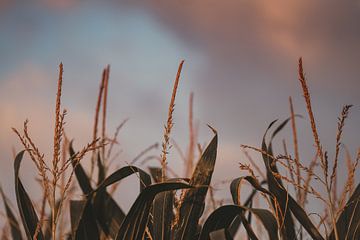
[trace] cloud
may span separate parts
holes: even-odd
[[[300,87],[297,78],[297,58],[302,56],[312,96],[313,106],[319,126],[322,142],[327,149],[332,149],[337,116],[343,104],[353,103],[359,107],[360,101],[358,90],[360,86],[358,60],[360,56],[360,29],[357,25],[360,21],[359,1],[344,1],[326,0],[312,1],[260,0],[256,1],[246,0],[179,0],[171,1],[161,0],[159,1],[147,1],[140,3],[128,2],[129,6],[142,9],[150,14],[165,29],[190,48],[195,49],[203,55],[205,60],[202,66],[191,72],[190,82],[196,96],[196,112],[201,119],[211,123],[220,133],[220,150],[224,155],[225,164],[220,166],[217,171],[223,174],[230,165],[234,166],[237,160],[231,161],[240,153],[235,146],[229,150],[227,143],[237,146],[242,143],[257,146],[261,141],[261,137],[268,123],[275,118],[285,119],[289,114],[288,105],[288,97],[293,96],[296,112],[306,116]],[[306,120],[299,122],[303,141],[303,160],[310,159],[313,154],[311,132]],[[356,150],[356,131],[347,131],[347,145]],[[355,120],[360,118],[359,108],[354,109],[350,118]],[[186,63],[191,66],[194,61],[190,57]]]
[[[80,0],[64,0],[60,1],[54,0],[30,0],[25,3],[25,4],[37,5],[40,6],[44,7],[48,7],[49,9],[58,10],[68,10],[80,4]],[[0,0],[0,11],[2,10],[6,10],[10,7],[13,7],[20,4],[24,4],[24,3],[19,3],[14,1],[6,0]]]
[[[64,0],[60,1],[54,0],[41,0],[38,2],[44,6],[48,7],[52,9],[61,10],[65,10],[70,9],[80,4],[81,3],[77,0]]]
[[[8,0],[0,0],[0,13],[3,9],[4,10],[8,7],[9,7],[12,1]]]
[[[159,1],[146,1],[141,3],[127,2],[130,6],[142,9],[150,14],[164,28],[186,44],[205,56],[205,64],[192,73],[192,88],[196,94],[202,119],[212,119],[219,126],[237,126],[241,123],[249,125],[240,128],[239,133],[246,132],[248,137],[259,132],[250,133],[248,128],[256,129],[260,126],[265,126],[264,119],[269,121],[280,116],[287,116],[288,112],[287,96],[302,97],[297,77],[297,59],[302,55],[311,90],[315,97],[314,105],[319,98],[334,107],[330,115],[337,116],[336,110],[343,104],[350,102],[355,104],[360,101],[358,92],[360,71],[357,65],[360,57],[360,29],[357,24],[360,20],[359,1],[344,1],[340,3],[334,0],[304,1],[295,1],[277,0],[273,1],[229,0],[222,1],[212,0],[179,0],[171,1],[161,0]],[[223,132],[234,135],[236,131],[224,127]],[[193,60],[189,58],[187,64],[191,65]],[[320,109],[319,115],[326,116]],[[334,94],[339,97],[333,99]]]
[[[359,1],[344,1],[340,3],[336,1],[295,1],[277,0],[273,1],[229,0],[222,1],[210,0],[206,1],[198,0],[191,1],[183,0],[176,1],[159,1],[143,2],[145,10],[149,11],[158,21],[179,38],[184,40],[188,44],[192,44],[206,53],[214,64],[238,69],[242,65],[248,66],[247,62],[267,70],[272,61],[286,63],[290,61],[295,62],[299,56],[304,56],[308,63],[331,67],[335,63],[347,71],[355,68],[356,61],[360,56],[358,42],[360,38],[360,30],[357,24],[360,20]],[[342,60],[337,62],[335,57]]]
[[[18,70],[6,76],[1,80],[0,101],[0,107],[3,119],[2,124],[3,125],[11,126],[11,124],[19,124],[21,116],[24,120],[26,115],[32,115],[42,121],[46,118],[41,114],[33,114],[33,109],[38,110],[45,107],[47,101],[42,101],[46,96],[47,91],[46,90],[49,86],[49,77],[46,72],[43,71],[35,66],[29,64],[22,67]],[[3,128],[1,128],[2,132]]]

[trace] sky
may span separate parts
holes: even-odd
[[[58,66],[61,61],[64,65],[63,107],[67,109],[66,130],[68,137],[75,140],[75,145],[78,149],[91,140],[96,98],[102,70],[107,64],[111,65],[108,106],[108,135],[112,135],[117,125],[125,119],[130,118],[120,134],[120,156],[113,165],[122,167],[148,146],[161,141],[174,79],[180,60],[185,60],[175,107],[172,137],[186,151],[188,132],[188,105],[190,92],[194,92],[194,116],[199,127],[199,142],[203,144],[210,141],[212,134],[205,124],[213,126],[219,132],[219,149],[214,181],[228,180],[243,174],[238,167],[240,162],[247,162],[241,153],[240,144],[259,146],[266,127],[273,119],[286,119],[289,115],[289,95],[293,98],[296,113],[303,115],[297,122],[299,129],[300,159],[307,165],[315,151],[297,72],[298,57],[302,57],[322,143],[332,157],[334,152],[337,118],[344,104],[354,104],[345,126],[343,142],[354,156],[359,144],[360,129],[357,125],[360,121],[360,69],[358,65],[360,57],[360,1],[354,0],[337,1],[333,0],[303,1],[230,0],[118,1],[43,0],[19,1],[0,0],[0,148],[1,152],[0,181],[5,191],[13,198],[12,148],[20,151],[22,147],[10,127],[21,129],[25,119],[29,119],[29,128],[34,140],[48,159],[51,155],[54,112]],[[35,172],[29,159],[24,164],[21,174],[22,178],[27,179],[28,187],[33,189]],[[183,170],[179,155],[173,147],[168,158],[170,167],[179,172]],[[291,150],[291,130],[288,126],[278,140],[286,139]],[[229,198],[228,185],[219,187],[219,198]],[[121,202],[127,208],[137,193],[130,192]],[[160,155],[161,150],[157,149],[148,154]],[[148,165],[159,164],[155,160]],[[261,160],[254,154],[255,159]]]

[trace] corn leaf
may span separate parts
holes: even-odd
[[[105,191],[99,192],[93,199],[91,198],[87,199],[93,204],[94,213],[99,224],[104,232],[108,236],[115,237],[118,230],[125,217],[125,214],[112,197]],[[85,195],[91,195],[94,191],[91,185],[89,178],[86,173],[81,164],[76,164],[73,162],[74,171],[80,187]],[[72,147],[71,143],[69,150],[71,156],[74,156],[75,152]]]
[[[230,234],[226,229],[219,229],[221,230],[217,230],[211,233],[210,234],[210,240],[233,240],[233,238]]]
[[[337,229],[340,239],[360,239],[360,184],[359,184],[352,195],[349,199],[339,217],[336,224]],[[335,240],[335,236],[334,229],[329,236],[329,240]]]
[[[93,210],[90,201],[84,200],[78,201],[70,201],[70,210],[72,229],[72,235],[74,240],[96,240],[100,239],[100,236]]]
[[[153,203],[152,210],[152,221],[148,222],[151,230],[152,237],[155,239],[170,240],[172,236],[172,222],[174,219],[174,214],[173,210],[175,199],[175,191],[167,191],[158,194],[155,198]],[[189,182],[189,179],[185,178],[174,178],[170,179],[167,179],[167,182],[173,181],[177,181],[181,180],[182,181]],[[161,169],[159,168],[161,175]],[[157,168],[152,168],[155,169]]]
[[[150,167],[148,168],[151,176],[154,182],[157,183],[161,182],[161,168],[157,167]]]
[[[281,229],[282,237],[285,239],[296,239],[295,226],[291,214],[292,213],[313,239],[320,240],[324,239],[309,218],[306,213],[296,201],[292,198],[283,185],[281,180],[276,178],[273,173],[279,173],[273,159],[269,156],[273,156],[272,147],[271,141],[268,148],[265,142],[266,133],[275,122],[275,121],[270,124],[265,133],[263,139],[262,143],[263,159],[266,167],[268,186],[271,193],[276,199],[280,207],[280,210],[283,217],[281,221],[283,224],[283,228]],[[287,119],[276,129],[272,135],[271,139],[272,140],[279,131],[285,126],[289,119]],[[274,200],[272,202],[275,208]]]
[[[86,201],[84,200],[70,200],[70,212],[71,228],[71,232],[72,236],[76,236],[75,235],[78,227],[84,210],[86,203]]]
[[[69,148],[69,152],[71,157],[72,164],[74,168],[75,175],[81,189],[85,195],[89,194],[93,189],[91,185],[91,183],[85,171],[81,165],[81,164],[75,162],[74,160],[75,152],[72,146],[72,142],[71,140]]]
[[[151,184],[151,177],[146,172],[139,168],[134,166],[126,166],[116,171],[109,176],[97,187],[96,192],[106,188],[106,187],[123,179],[133,174],[137,173],[139,174],[140,184],[140,190],[142,190],[147,186]]]
[[[168,191],[157,194],[153,202],[152,211],[152,220],[150,226],[152,236],[154,239],[165,240],[170,240],[172,231],[171,226],[174,218],[174,214],[173,210],[175,198],[175,191]]]
[[[260,220],[267,231],[270,240],[277,240],[278,238],[278,227],[276,219],[273,214],[269,211],[265,209],[264,209],[251,208],[247,210],[249,211],[255,215],[256,215],[259,220]]]
[[[4,204],[7,217],[8,221],[11,231],[11,235],[13,240],[22,240],[22,236],[20,228],[18,221],[10,207],[8,203],[7,197],[5,195],[1,187],[0,188],[0,192],[3,199]]]
[[[248,211],[256,215],[262,223],[267,231],[269,236],[269,239],[276,240],[279,238],[277,237],[278,229],[276,219],[270,211],[263,209],[247,208],[235,205],[226,205],[217,209],[209,216],[204,225],[199,240],[206,240],[210,239],[210,233],[217,230],[224,229],[228,229],[231,225],[234,219],[239,216],[241,220],[244,225],[249,237],[254,240],[258,239],[255,234],[245,216],[245,212]]]
[[[179,217],[179,222],[176,227],[175,232],[175,239],[178,240],[193,239],[197,232],[198,224],[199,220],[202,215],[204,209],[205,203],[205,199],[211,180],[215,165],[216,159],[218,138],[216,133],[215,135],[202,155],[200,159],[197,164],[190,181],[190,185],[195,186],[201,186],[201,188],[197,188],[186,190],[180,206]]]
[[[295,227],[293,219],[291,213],[288,209],[288,199],[286,195],[284,196],[281,191],[284,187],[281,179],[276,179],[273,174],[273,172],[278,173],[278,170],[274,161],[271,157],[273,153],[272,154],[271,142],[269,147],[266,146],[265,139],[267,131],[271,128],[271,124],[266,131],[263,138],[262,147],[263,154],[262,154],[266,169],[268,184],[269,191],[274,195],[278,204],[276,204],[272,199],[272,203],[275,209],[276,207],[280,212],[279,216],[282,228],[281,229],[282,236],[284,240],[289,239],[289,240],[296,239]],[[271,137],[271,140],[275,137],[277,133],[279,133],[289,120],[289,118],[283,122],[276,128]],[[268,155],[264,154],[267,153]]]
[[[261,185],[263,185],[267,183],[264,179],[259,185],[255,179],[250,179],[253,177],[251,176],[246,176],[248,177],[243,177],[237,178],[232,181],[230,185],[230,190],[231,194],[234,204],[236,204],[242,206],[249,207],[252,205],[252,201],[254,197],[258,191],[257,188],[262,190],[263,193],[263,191],[267,191],[266,189],[261,187]],[[242,205],[239,201],[238,203],[239,195],[239,186],[241,182],[244,179],[248,179],[249,182],[253,182],[255,186],[254,189],[243,204]],[[236,234],[241,225],[241,220],[240,216],[239,216],[234,219],[234,220],[228,230],[231,236],[235,237]]]
[[[104,182],[104,180],[106,176],[105,167],[102,162],[100,155],[100,153],[98,153],[97,158],[98,174],[98,186],[103,180]]]
[[[247,176],[245,177],[240,177],[233,180],[230,185],[230,190],[234,204],[242,206],[249,207],[252,205],[252,200],[256,193],[259,191],[266,193],[271,195],[271,193],[269,192],[264,188],[261,186],[267,183],[264,179],[259,185],[258,181],[251,176]],[[252,185],[253,185],[254,189],[243,204],[241,204],[239,195],[240,185],[243,180],[249,181],[248,182]],[[238,215],[234,220],[228,230],[232,237],[235,237],[236,234],[241,225],[243,216]],[[251,213],[249,213],[249,216],[251,216]],[[249,219],[248,222],[250,223]]]
[[[96,215],[100,225],[105,234],[111,238],[115,238],[118,231],[125,217],[122,211],[120,213],[119,209],[120,209],[116,203],[105,190],[106,187],[111,185],[133,174],[139,173],[140,185],[140,191],[144,189],[147,186],[151,184],[151,180],[149,175],[145,172],[139,168],[132,166],[127,166],[118,170],[113,173],[102,182],[94,192],[96,192],[93,203]]]
[[[38,217],[36,213],[30,198],[27,193],[19,177],[19,172],[22,159],[23,159],[24,151],[21,151],[16,157],[14,162],[15,180],[15,186],[17,203],[20,214],[26,234],[28,239],[33,239],[37,226],[39,222]],[[42,231],[41,232],[41,228],[37,237],[38,240],[42,240],[44,239]]]
[[[150,213],[150,209],[155,196],[159,193],[178,189],[191,188],[189,184],[177,182],[166,182],[152,185],[145,188],[140,194],[130,209],[124,221],[121,226],[117,235],[116,240],[143,240],[145,233],[145,228],[146,228]]]
[[[259,183],[258,182],[254,177],[250,176],[246,176],[244,177],[240,177],[233,180],[230,185],[230,190],[232,197],[234,203],[238,205],[242,205],[247,207],[251,204],[252,200],[252,199],[257,191],[260,191],[267,194],[271,195],[271,193],[266,189],[261,186],[262,185],[266,183],[266,181]],[[243,205],[242,203],[238,200],[240,199],[239,192],[240,185],[243,180],[245,180],[251,184],[254,188],[254,190],[253,191]]]
[[[245,212],[246,210],[242,207],[234,205],[226,205],[220,207],[213,212],[208,218],[204,224],[204,225],[201,232],[199,240],[209,240],[210,238],[210,233],[211,233],[218,230],[224,229],[228,229],[236,217],[241,216],[241,221],[246,220],[245,216]],[[247,223],[242,222],[246,225],[246,229],[248,233],[252,238],[254,240],[258,239],[257,238],[248,223]]]

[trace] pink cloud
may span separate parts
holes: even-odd
[[[264,0],[258,1],[244,0],[240,1],[234,0],[219,1],[213,0],[203,1],[199,0],[189,1],[184,1],[159,1],[143,2],[146,10],[150,12],[165,26],[179,38],[191,44],[195,44],[198,49],[202,49],[213,58],[226,58],[231,59],[228,64],[235,58],[264,54],[277,55],[281,54],[285,58],[295,60],[300,56],[304,56],[311,63],[316,63],[320,60],[327,61],[329,54],[345,56],[351,59],[346,64],[351,64],[352,60],[357,59],[358,55],[353,51],[349,51],[345,49],[356,49],[360,33],[356,23],[360,20],[359,11],[359,1],[348,1],[340,3],[336,1],[290,1],[282,0],[268,1]],[[133,3],[137,8],[140,4]]]
[[[45,6],[49,7],[53,9],[60,10],[66,10],[71,8],[79,4],[79,1],[77,0],[60,0],[62,1],[56,0],[39,0],[39,2]]]

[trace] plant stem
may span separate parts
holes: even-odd
[[[334,207],[332,198],[331,193],[331,191],[328,183],[328,179],[325,175],[326,189],[328,196],[330,207],[330,211],[331,219],[333,227],[335,238],[337,240],[339,240],[339,237],[336,224],[336,217],[334,213]]]

